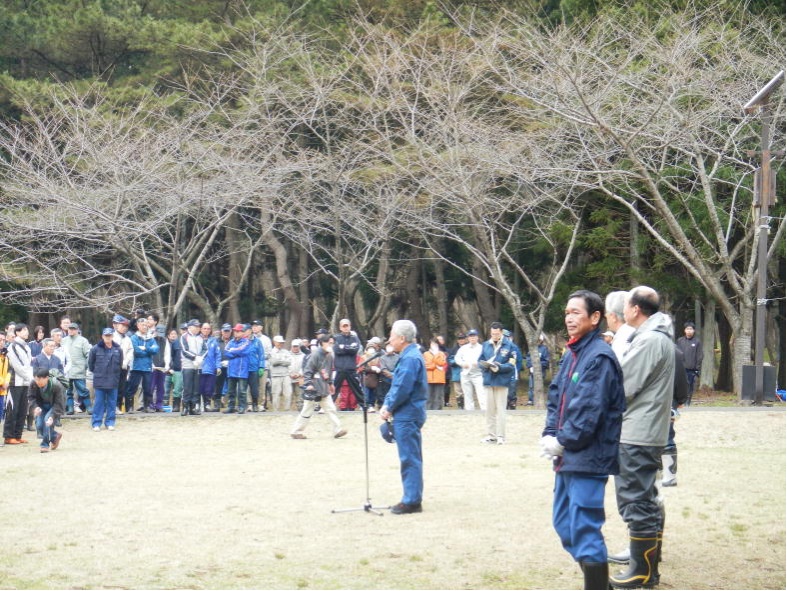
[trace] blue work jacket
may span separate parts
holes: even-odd
[[[626,407],[622,372],[614,352],[599,336],[599,330],[593,330],[577,341],[568,343],[559,371],[549,386],[546,425],[542,435],[554,435],[564,448],[563,455],[555,463],[555,471],[610,475],[619,473],[618,453],[623,413]]]
[[[428,386],[424,359],[417,344],[412,342],[401,353],[393,373],[391,386],[385,398],[384,405],[394,416],[394,420],[400,420],[415,421],[421,424],[426,421],[426,403],[428,396]]]

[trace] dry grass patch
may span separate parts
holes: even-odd
[[[579,569],[562,549],[550,523],[553,475],[546,461],[536,455],[544,412],[520,411],[509,415],[507,446],[480,445],[484,421],[480,413],[432,412],[424,431],[426,490],[422,515],[376,517],[362,512],[331,514],[332,508],[361,508],[365,500],[363,425],[360,413],[341,413],[348,437],[332,439],[327,417],[314,417],[303,442],[287,437],[294,414],[228,416],[121,418],[116,432],[93,433],[84,419],[66,420],[62,448],[44,456],[33,446],[7,446],[0,450],[4,471],[0,520],[4,525],[4,551],[0,560],[0,588],[65,588],[478,589],[581,588]],[[668,517],[661,588],[785,588],[785,415],[782,409],[690,410],[678,422],[679,487],[666,490]],[[382,506],[397,502],[401,495],[396,448],[380,440],[377,416],[371,415],[369,433],[372,502]],[[606,534],[614,551],[625,542],[625,529],[617,516],[610,482]]]

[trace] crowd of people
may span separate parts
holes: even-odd
[[[321,328],[312,340],[294,339],[287,348],[283,336],[266,337],[261,322],[225,324],[218,329],[194,319],[167,333],[156,315],[139,311],[132,320],[116,314],[95,345],[91,345],[68,316],[46,337],[44,327],[35,327],[32,337],[26,324],[10,324],[0,339],[0,409],[4,411],[4,444],[24,444],[23,429],[36,430],[42,454],[58,448],[63,435],[56,430],[62,414],[90,413],[92,430],[114,430],[118,413],[161,412],[168,403],[183,416],[211,412],[238,413],[292,409],[293,393],[300,390],[303,402],[290,432],[292,439],[306,439],[306,428],[315,412],[329,416],[335,439],[347,435],[337,411],[361,407],[391,424],[389,439],[398,443],[403,489],[402,501],[390,509],[397,515],[422,512],[423,468],[421,432],[428,410],[440,410],[450,403],[452,384],[457,405],[486,412],[486,433],[481,442],[500,445],[506,442],[506,410],[516,403],[516,387],[521,371],[530,373],[528,404],[532,404],[533,372],[540,368],[545,379],[551,361],[542,336],[537,357],[523,354],[501,322],[492,323],[485,341],[475,329],[457,335],[457,343],[449,350],[442,335],[433,337],[426,348],[418,342],[415,325],[408,320],[395,321],[387,341],[372,336],[364,348],[349,319],[342,319],[335,336]],[[683,336],[675,344],[672,317],[660,311],[660,298],[654,289],[644,286],[608,294],[606,300],[585,289],[570,294],[565,310],[565,325],[569,340],[548,389],[546,422],[541,441],[542,454],[553,462],[555,474],[553,525],[564,547],[582,567],[586,589],[653,587],[658,583],[666,511],[658,485],[676,486],[677,458],[674,425],[678,406],[689,402],[702,361],[702,348],[692,323],[686,323]],[[618,509],[630,532],[629,549],[617,555],[609,555],[601,530],[605,521],[604,491],[609,476],[614,476]],[[628,565],[625,571],[609,576],[608,562]],[[609,330],[601,333],[602,319]]]
[[[46,369],[52,386],[44,387],[53,427],[59,426],[61,415],[88,414],[93,431],[114,430],[118,415],[172,411],[183,416],[213,412],[232,413],[301,410],[291,437],[305,438],[304,430],[311,412],[330,415],[338,437],[346,433],[335,413],[364,407],[372,412],[381,407],[390,387],[399,354],[379,337],[371,337],[364,347],[348,319],[341,319],[336,335],[320,328],[312,339],[294,338],[288,345],[282,336],[267,337],[261,321],[216,326],[194,319],[168,331],[157,314],[138,310],[129,318],[116,313],[95,344],[89,343],[78,324],[65,315],[56,328],[48,331],[40,325],[32,330],[22,323],[10,323],[0,338],[0,418],[4,419],[3,444],[14,445],[25,443],[24,430],[33,431],[38,406],[33,403],[34,373]],[[453,404],[472,411],[477,407],[487,414],[486,443],[505,443],[505,409],[516,407],[519,373],[530,370],[528,405],[532,403],[533,381],[530,360],[511,339],[511,333],[496,322],[490,329],[490,341],[482,342],[475,328],[457,335],[456,344],[449,349],[443,336],[435,335],[427,347],[417,344],[426,364],[429,392],[428,409],[437,411]],[[326,375],[324,400],[304,405],[300,392],[319,383],[313,371]],[[549,353],[543,345],[538,348],[544,378],[549,364]],[[308,360],[313,357],[323,365],[308,373]],[[49,441],[36,428],[43,452]]]

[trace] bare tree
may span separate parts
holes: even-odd
[[[548,307],[570,260],[580,227],[580,219],[574,207],[576,193],[571,179],[551,173],[563,155],[551,150],[551,129],[526,128],[534,117],[512,117],[509,105],[498,97],[487,79],[488,66],[481,50],[466,43],[462,36],[425,28],[405,40],[367,26],[364,42],[354,52],[368,77],[381,87],[381,109],[389,115],[378,119],[378,134],[390,138],[376,146],[382,159],[402,177],[401,186],[410,189],[396,216],[406,231],[401,239],[425,252],[423,256],[436,256],[472,278],[485,321],[496,320],[501,311],[490,294],[497,294],[507,304],[525,334],[531,350],[536,350]],[[442,245],[456,243],[467,255],[463,261],[448,255]],[[526,287],[522,292],[513,288],[517,279]],[[539,393],[544,391],[537,371]],[[536,256],[540,265],[531,264]]]
[[[756,252],[750,246],[761,228],[750,218],[752,163],[745,153],[756,137],[752,120],[742,115],[741,107],[784,58],[783,29],[774,28],[774,23],[740,13],[735,21],[724,11],[711,9],[703,13],[670,14],[657,24],[638,21],[633,14],[624,20],[603,17],[582,29],[562,28],[547,32],[519,19],[502,27],[491,27],[480,42],[487,48],[489,63],[500,80],[498,90],[521,98],[521,110],[544,109],[549,113],[549,123],[562,131],[555,139],[567,156],[563,173],[588,190],[596,190],[625,207],[665,252],[681,263],[706,290],[733,327],[734,389],[740,393],[742,364],[750,362]],[[774,130],[777,143],[784,143],[784,100],[779,102]],[[785,224],[781,218],[772,232],[771,253],[783,240]]]

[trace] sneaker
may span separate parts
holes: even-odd
[[[505,438],[501,437],[497,437],[497,445],[504,445],[505,443]]]
[[[346,435],[347,433],[348,432],[344,429],[341,429],[341,430],[335,433],[334,438],[340,438]]]
[[[666,481],[662,481],[661,485],[664,487],[672,487],[677,486],[677,479],[671,479],[673,480]]]
[[[77,405],[74,410],[74,411],[76,414],[80,414],[84,412],[81,408],[81,407]]]
[[[533,401],[528,401],[526,404],[526,406],[534,406],[534,405]]]
[[[111,426],[107,426],[107,430],[110,431],[114,431],[115,429],[114,425],[109,425]]]
[[[497,438],[494,436],[489,435],[481,440],[481,443],[492,444],[498,443],[497,442]]]
[[[99,426],[96,426],[92,427],[92,429],[94,432],[98,432],[100,431],[100,427]]]
[[[291,436],[292,439],[307,439],[307,438],[304,434],[300,433],[295,433],[291,434]]]
[[[422,512],[422,507],[421,503],[407,504],[401,502],[390,508],[392,514],[405,514],[418,513]]]
[[[117,409],[116,411],[116,415],[123,415],[124,413],[124,411],[120,409]]]
[[[57,433],[57,434],[54,440],[51,445],[51,448],[53,451],[57,449],[59,445],[63,435],[62,433]]]

